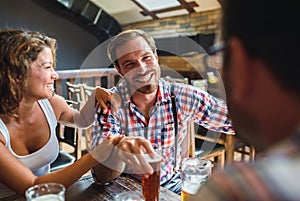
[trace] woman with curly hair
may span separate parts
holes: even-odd
[[[76,111],[71,108],[61,96],[54,94],[53,89],[54,83],[59,77],[55,70],[56,40],[40,33],[21,30],[11,30],[10,29],[0,31],[0,138],[0,199],[18,194],[23,196],[27,188],[39,183],[52,182],[60,183],[68,187],[94,166],[107,159],[114,147],[123,137],[111,137],[94,151],[85,155],[71,165],[63,169],[50,173],[50,165],[57,157],[59,150],[59,145],[56,137],[55,128],[58,122],[70,126],[86,127],[93,123],[94,119],[95,97],[101,101],[109,99],[110,94],[100,88],[96,88],[91,97],[80,111]]]

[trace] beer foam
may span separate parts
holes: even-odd
[[[182,186],[182,191],[183,191],[189,194],[194,195],[197,193],[201,186],[201,183],[194,183],[190,182],[192,183],[186,183],[183,185]]]
[[[207,175],[191,175],[187,178],[181,178],[183,179],[182,184],[182,190],[189,194],[193,195],[197,193],[197,192],[200,188],[207,180]]]
[[[61,196],[53,194],[49,194],[47,195],[43,195],[39,197],[31,199],[33,200],[31,201],[64,201],[64,198]]]

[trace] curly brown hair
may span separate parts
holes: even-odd
[[[55,66],[56,48],[56,40],[48,37],[42,33],[22,30],[13,29],[0,30],[0,92],[1,96],[0,101],[0,114],[15,115],[14,110],[18,107],[21,100],[22,100],[26,85],[31,63],[37,59],[38,55],[41,51],[47,47],[51,49],[54,60],[53,62]]]

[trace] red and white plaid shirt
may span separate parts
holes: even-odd
[[[174,117],[172,110],[171,93],[171,85],[174,85],[174,94],[176,97],[176,102],[178,121],[178,143],[177,166],[181,160],[182,146],[182,142],[187,133],[187,125],[190,120],[210,130],[224,133],[233,134],[234,132],[232,128],[231,121],[228,117],[228,113],[226,103],[193,86],[176,83],[169,83],[160,78],[156,103],[151,110],[150,118],[148,122],[135,104],[131,100],[129,90],[126,82],[122,82],[116,87],[111,90],[118,93],[123,101],[119,110],[113,115],[111,111],[110,103],[106,103],[109,109],[108,113],[103,113],[99,104],[96,107],[96,120],[92,136],[92,148],[98,145],[109,134],[133,136],[142,136],[149,140],[152,144],[159,144],[162,148],[162,154],[164,161],[161,166],[161,183],[168,181],[172,176],[174,172],[175,162],[174,144],[175,140]]]

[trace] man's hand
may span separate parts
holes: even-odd
[[[114,150],[116,145],[124,138],[124,136],[120,136],[110,135],[105,139],[104,139],[102,143],[99,145],[93,150],[89,153],[100,163],[108,159],[111,154]]]

